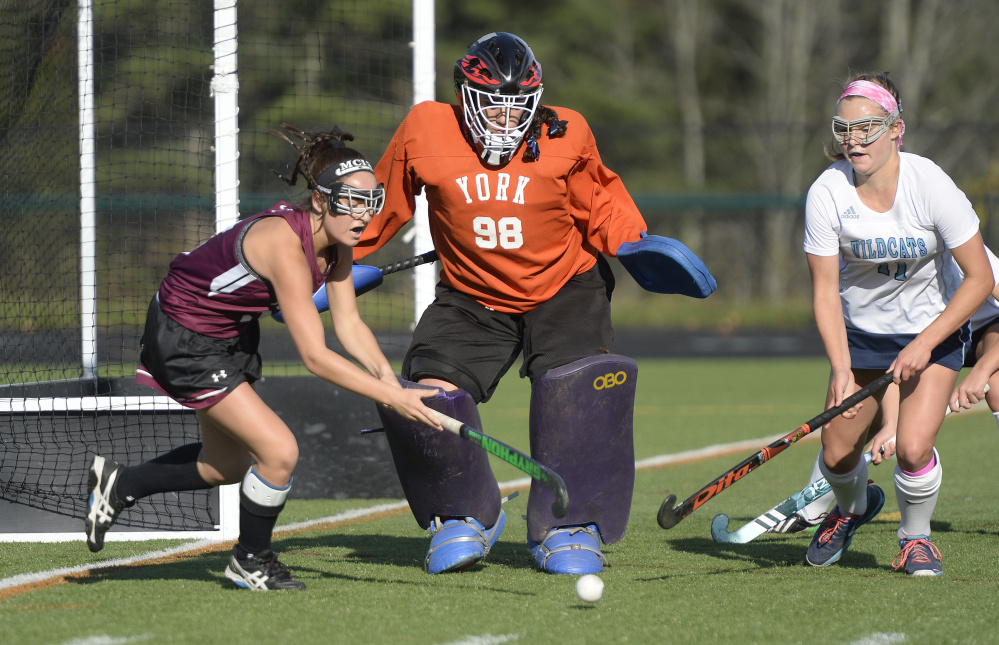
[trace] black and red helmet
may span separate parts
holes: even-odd
[[[454,74],[456,92],[460,94],[461,85],[467,83],[478,90],[508,95],[529,94],[540,91],[542,82],[542,69],[528,44],[516,35],[504,32],[495,32],[486,35],[471,44],[463,57],[456,62]]]
[[[486,162],[495,165],[508,161],[516,151],[526,134],[540,101],[542,90],[542,69],[529,46],[520,38],[510,33],[496,32],[485,35],[471,44],[464,56],[456,62],[454,74],[455,88],[464,112],[465,123],[474,142]]]

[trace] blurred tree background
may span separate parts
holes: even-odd
[[[990,244],[999,245],[995,193],[999,191],[999,124],[994,106],[999,98],[999,64],[989,36],[999,24],[999,3],[989,1],[865,0],[566,0],[542,3],[522,1],[470,5],[454,0],[441,0],[438,5],[438,96],[451,98],[449,62],[455,60],[469,41],[490,30],[513,31],[527,40],[544,68],[545,102],[579,109],[591,123],[604,160],[622,176],[646,215],[651,231],[676,237],[700,253],[719,280],[719,293],[703,303],[675,300],[658,304],[655,296],[637,293],[626,277],[620,281],[624,303],[641,303],[628,317],[629,324],[704,324],[810,324],[809,285],[801,246],[804,193],[829,162],[821,151],[830,138],[828,124],[846,76],[858,71],[890,71],[901,92],[906,125],[905,150],[931,158],[953,177],[975,203]]]
[[[987,242],[999,249],[999,121],[999,62],[991,39],[999,22],[999,2],[988,0],[576,0],[479,2],[436,0],[437,100],[453,103],[452,69],[471,41],[490,31],[515,32],[531,45],[544,70],[544,104],[575,108],[589,120],[605,162],[623,178],[647,218],[650,232],[678,238],[702,256],[719,281],[719,291],[705,302],[643,293],[619,269],[615,321],[623,326],[811,326],[808,275],[801,246],[804,193],[827,164],[822,148],[829,140],[829,120],[845,78],[855,71],[890,71],[901,91],[906,130],[904,150],[932,158],[966,191],[980,213]],[[171,256],[210,235],[213,192],[212,3],[208,0],[96,0],[95,23],[99,195],[105,220],[123,208],[130,212],[124,225],[143,227],[150,237],[102,270],[155,257],[147,282],[160,274]],[[268,132],[286,122],[311,130],[337,123],[356,133],[360,149],[377,159],[412,102],[411,5],[407,0],[289,0],[239,2],[240,210],[249,215],[279,198],[297,199],[303,192],[280,183],[271,172],[288,164],[292,149]],[[75,3],[64,0],[7,0],[0,4],[0,127],[0,148],[6,198],[55,189],[70,196],[79,173],[73,155],[60,162],[36,159],[38,147],[75,147],[74,118],[46,120],[46,138],[40,139],[35,121],[60,100],[75,108],[74,92]],[[27,262],[9,236],[0,262]],[[150,289],[144,285],[127,295],[141,316]],[[205,223],[167,217],[166,212],[202,212]],[[12,89],[29,76],[32,91],[15,96]],[[25,212],[3,207],[0,217],[24,217]],[[179,241],[167,241],[167,229],[184,229]],[[130,175],[106,170],[128,166]]]

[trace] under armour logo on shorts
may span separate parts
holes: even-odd
[[[227,374],[225,370],[220,370],[219,372],[213,373],[211,377],[214,382],[218,383],[222,379],[227,378]]]

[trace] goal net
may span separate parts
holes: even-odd
[[[280,200],[301,202],[306,187],[288,187],[272,173],[295,161],[293,148],[269,132],[287,123],[311,132],[336,124],[356,135],[355,146],[375,161],[413,101],[413,4],[397,0],[289,3],[179,0],[34,0],[0,5],[0,378],[0,539],[81,539],[87,469],[95,454],[133,465],[199,437],[193,413],[134,383],[136,357],[146,308],[173,257],[196,246],[221,229]],[[234,537],[237,502],[232,486],[218,490],[151,496],[126,513],[107,539],[202,536]],[[403,351],[421,298],[419,285],[400,276],[360,300],[362,313],[391,358]],[[299,373],[299,360],[280,323],[262,321],[265,377]],[[371,260],[378,264],[415,254],[411,239],[400,236]]]

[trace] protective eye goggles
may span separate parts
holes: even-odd
[[[342,182],[336,182],[327,187],[321,185],[316,188],[328,196],[330,211],[339,214],[348,214],[356,218],[363,218],[370,210],[373,215],[378,215],[384,206],[385,194],[384,186],[380,184],[374,189],[361,189],[346,185]]]
[[[867,117],[851,120],[846,120],[834,115],[832,119],[831,128],[834,139],[839,144],[844,144],[847,139],[851,137],[862,145],[870,144],[880,138],[899,117],[899,113],[896,109],[887,117]]]

